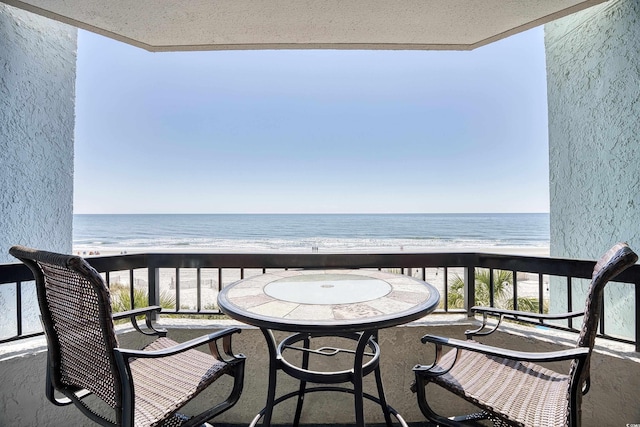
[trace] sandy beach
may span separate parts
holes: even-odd
[[[160,294],[176,301],[176,283],[179,283],[179,306],[184,309],[196,309],[197,299],[197,269],[182,268],[177,278],[175,268],[160,269]],[[549,249],[544,247],[487,247],[482,248],[435,248],[429,251],[421,250],[420,253],[453,253],[458,252],[467,253],[472,252],[540,257],[549,257]],[[218,269],[208,269],[204,268],[200,270],[201,289],[200,293],[201,301],[201,309],[213,309],[217,308],[216,302],[219,278]],[[74,253],[84,256],[90,261],[92,256],[104,256],[150,252],[151,253],[223,253],[210,250],[183,250],[172,248],[148,250],[120,249],[93,251],[86,248],[75,248]],[[520,272],[517,279],[519,296],[538,298],[538,276]],[[443,294],[445,289],[445,274],[443,268],[427,268],[425,272],[425,280],[435,286]],[[130,278],[128,270],[120,272],[111,272],[109,280],[112,286],[120,284],[128,287]],[[223,269],[222,274],[222,287],[241,279],[239,269]],[[137,288],[147,290],[147,271],[143,269],[134,271],[134,284]],[[464,273],[464,268],[449,268],[447,274],[449,283],[458,274],[461,278]],[[262,274],[262,269],[244,269],[244,278]],[[414,253],[419,251],[410,251],[403,247],[403,251],[378,251],[375,253]],[[410,272],[404,272],[415,277],[422,277],[422,269],[417,268]],[[341,252],[344,253],[368,253],[361,251]],[[338,252],[323,252],[320,248],[317,253],[340,253]]]

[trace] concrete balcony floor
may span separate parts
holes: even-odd
[[[43,337],[0,346],[0,370],[3,384],[0,393],[0,425],[15,426],[92,426],[75,407],[57,407],[48,402],[44,395],[45,349]],[[381,351],[381,369],[387,400],[410,425],[427,425],[417,406],[415,395],[409,389],[413,377],[412,366],[431,363],[433,352],[429,346],[420,343],[420,337],[429,334],[464,338],[463,332],[477,322],[465,315],[443,314],[432,314],[421,320],[404,326],[381,330],[379,336]],[[591,363],[592,389],[584,398],[582,408],[584,426],[622,425],[640,422],[640,409],[637,405],[637,393],[640,388],[640,356],[632,346],[598,339]],[[247,355],[246,374],[244,391],[237,405],[216,419],[216,427],[247,425],[262,408],[266,399],[268,358],[264,338],[259,329],[242,325],[242,333],[234,337],[233,350]],[[502,326],[500,331],[480,341],[488,344],[526,351],[550,351],[572,346],[578,336],[574,334],[509,323]],[[305,426],[354,425],[353,400],[344,393],[322,393],[307,395],[301,421]],[[233,321],[220,320],[214,321],[162,318],[159,323],[169,330],[169,336],[178,341],[190,339],[212,330],[238,324]],[[465,413],[468,404],[451,394],[433,387],[430,394],[434,396],[434,407],[450,415]],[[290,425],[295,408],[294,399],[279,404],[274,411],[273,424]],[[365,402],[365,415],[368,425],[377,426],[384,422],[379,407],[371,402]],[[119,336],[122,347],[139,347],[141,343],[129,327],[122,327]],[[278,375],[278,395],[295,390],[298,383],[281,372]],[[365,378],[365,391],[375,395],[375,384],[372,375]],[[197,405],[207,404],[207,397],[216,398],[219,391],[214,390],[185,412],[195,411]],[[568,371],[568,364],[552,364],[553,369]],[[276,333],[282,338],[287,334]]]

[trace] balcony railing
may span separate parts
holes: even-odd
[[[441,292],[440,312],[466,312],[478,302],[494,306],[499,304],[522,310],[525,300],[529,311],[546,312],[551,298],[553,312],[581,310],[584,304],[584,296],[574,295],[584,288],[591,276],[595,261],[471,253],[326,254],[253,254],[248,253],[226,254],[176,254],[151,253],[88,258],[90,264],[103,275],[112,288],[129,298],[119,298],[133,308],[143,294],[144,304],[164,305],[163,314],[187,316],[211,316],[220,314],[215,302],[217,293],[222,287],[239,279],[280,269],[358,268],[388,270],[421,278],[434,284]],[[0,343],[23,339],[43,334],[38,328],[25,327],[25,313],[35,305],[35,294],[32,274],[20,263],[0,265],[0,319],[4,329],[0,338]],[[621,274],[606,288],[619,287],[624,288],[624,298],[632,308],[620,311],[616,299],[612,302],[604,299],[604,311],[599,331],[601,337],[635,345],[636,351],[640,351],[638,332],[640,328],[640,298],[636,289],[640,283],[640,265],[636,265]],[[481,270],[487,279],[487,300],[476,301],[480,296],[476,289],[477,275]],[[612,329],[609,318],[621,324],[634,325],[632,331],[622,335]],[[577,332],[580,324],[569,321],[562,324],[544,324],[548,327]],[[498,279],[505,277],[502,272],[507,272],[511,284],[506,295]],[[462,289],[453,287],[456,281],[464,284]]]

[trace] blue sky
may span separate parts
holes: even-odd
[[[545,64],[542,26],[470,52],[293,50],[150,53],[79,29],[76,95],[75,176],[74,213],[352,213],[549,212],[548,145]]]

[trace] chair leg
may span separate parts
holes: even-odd
[[[186,427],[191,427],[200,426],[207,421],[224,412],[235,405],[239,399],[243,389],[244,381],[244,371],[245,359],[243,358],[228,362],[234,364],[232,372],[230,374],[234,379],[233,387],[227,399],[221,402],[204,412],[191,418],[181,426]]]
[[[440,426],[457,427],[475,425],[477,421],[486,420],[490,418],[486,412],[480,412],[472,414],[448,418],[437,414],[430,406],[427,401],[426,392],[426,386],[430,383],[416,372],[416,381],[411,390],[417,394],[418,405],[421,411],[427,420]]]

